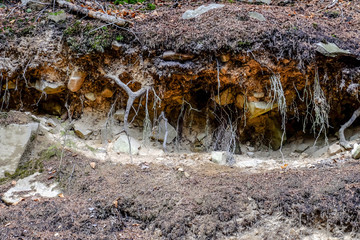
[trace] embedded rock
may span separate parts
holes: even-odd
[[[226,152],[222,151],[215,151],[211,152],[211,161],[218,164],[222,165],[226,165],[227,163],[227,156]]]
[[[25,125],[12,124],[5,126],[0,126],[0,178],[3,178],[6,172],[13,174],[16,170],[21,160],[31,141],[33,135],[37,132],[39,125],[38,123],[30,123]]]
[[[330,146],[328,150],[329,155],[332,156],[337,154],[338,153],[342,152],[342,149],[340,145],[338,144],[334,144]]]
[[[43,92],[47,94],[56,94],[61,92],[65,90],[65,86],[63,82],[50,82],[43,80],[40,80],[36,81],[34,88],[38,90],[38,91]]]
[[[77,92],[81,87],[85,79],[87,74],[84,72],[77,71],[73,71],[68,82],[67,86],[69,90],[73,92]]]
[[[114,94],[110,89],[106,88],[101,92],[101,96],[105,98],[111,98],[113,95]]]
[[[170,143],[176,138],[177,134],[176,130],[173,126],[168,123],[167,122],[167,126],[164,120],[161,120],[159,124],[159,126],[154,127],[154,129],[152,133],[152,138],[153,138],[160,141],[164,141],[166,130],[167,127],[167,135],[166,143],[168,144]]]
[[[89,93],[85,93],[85,98],[89,100],[90,101],[95,101],[96,99],[96,95],[94,93],[90,92]]]
[[[194,10],[187,10],[182,16],[183,19],[190,19],[195,18],[201,15],[202,14],[214,9],[216,9],[224,7],[226,5],[220,4],[210,4],[208,5],[203,5]]]
[[[130,147],[131,149],[131,154],[135,155],[139,153],[139,149],[141,146],[141,144],[135,139],[131,137],[124,134],[121,134],[114,143],[113,146],[113,150],[117,153],[130,153]],[[130,141],[130,146],[129,143],[129,139]]]
[[[219,95],[215,96],[215,102],[220,105],[223,106],[234,103],[235,98],[232,92],[232,90],[233,89],[229,88],[220,93],[220,97]]]
[[[247,104],[250,114],[250,119],[254,118],[266,113],[267,112],[277,107],[277,104],[270,103],[264,102],[250,102]]]
[[[36,176],[40,175],[40,173],[36,173],[34,174],[29,176],[23,179],[18,180],[15,186],[11,188],[6,192],[4,194],[2,198],[3,201],[7,204],[16,204],[25,198],[37,195],[39,195],[42,197],[51,198],[56,197],[62,192],[55,187],[59,184],[55,183],[49,186],[47,186],[43,183],[36,181]]]
[[[49,13],[48,18],[50,20],[55,21],[53,22],[57,23],[61,21],[65,21],[67,17],[66,13],[62,10],[61,11],[53,13]]]
[[[87,126],[85,122],[80,121],[75,123],[73,128],[75,133],[79,138],[86,139],[91,135],[93,131],[91,130],[89,126]]]
[[[350,53],[350,51],[349,50],[345,50],[340,48],[336,45],[333,43],[326,43],[318,42],[320,43],[316,43],[317,47],[317,51],[326,56],[333,57],[344,55],[349,55]]]
[[[184,61],[191,60],[195,57],[193,55],[177,53],[172,51],[167,51],[163,53],[162,58],[163,59],[167,61]]]
[[[255,12],[249,12],[249,17],[253,19],[255,19],[259,21],[266,21],[266,19],[262,14]]]
[[[356,144],[355,144],[353,149],[351,153],[353,158],[355,159],[359,159],[360,157],[360,145]]]

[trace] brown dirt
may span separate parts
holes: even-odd
[[[326,229],[334,237],[342,238],[345,234],[351,234],[354,238],[359,231],[360,167],[359,161],[348,161],[344,164],[335,163],[319,166],[313,169],[281,170],[258,173],[248,173],[236,168],[223,167],[210,164],[197,167],[183,167],[185,172],[181,172],[176,168],[152,164],[126,165],[98,162],[95,169],[91,168],[89,163],[94,160],[66,151],[61,171],[57,168],[60,160],[55,157],[44,163],[43,181],[50,183],[57,178],[50,178],[54,169],[58,170],[56,174],[64,189],[64,198],[50,199],[28,199],[15,206],[10,206],[0,203],[0,239],[53,239],[57,236],[62,239],[216,239],[245,236],[256,229],[260,230],[260,239],[300,239],[318,229]],[[276,215],[278,223],[270,229],[266,227]],[[0,186],[0,193],[6,191],[12,183],[9,182]]]

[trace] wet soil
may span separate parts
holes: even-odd
[[[277,239],[304,239],[320,229],[324,229],[328,235],[340,240],[347,236],[356,237],[359,230],[360,177],[360,163],[352,159],[340,164],[335,162],[331,164],[319,165],[311,169],[286,170],[282,169],[257,173],[251,173],[244,170],[216,165],[211,163],[199,166],[184,166],[172,167],[161,165],[143,163],[138,165],[125,165],[106,162],[99,162],[66,150],[59,169],[60,159],[56,157],[44,162],[43,181],[50,183],[59,179],[64,190],[63,197],[52,199],[27,199],[14,206],[10,206],[0,203],[0,239],[194,239]],[[11,185],[11,181],[0,186],[0,193],[4,193]],[[90,166],[90,162],[96,162],[95,170]]]

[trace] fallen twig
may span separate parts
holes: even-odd
[[[70,2],[69,2],[62,0],[56,0],[60,7],[66,7],[73,11],[78,12],[87,16],[107,22],[110,22],[115,24],[119,26],[125,26],[127,22],[127,21],[121,18],[120,18],[106,14],[89,10],[80,6],[78,6]]]

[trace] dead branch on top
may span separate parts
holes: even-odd
[[[69,2],[62,0],[57,0],[57,3],[62,7],[66,7],[75,12],[77,12],[90,17],[93,18],[101,20],[106,22],[110,22],[119,26],[125,26],[127,22],[126,20],[113,16],[99,12],[89,10],[80,6],[78,6],[70,2]]]

